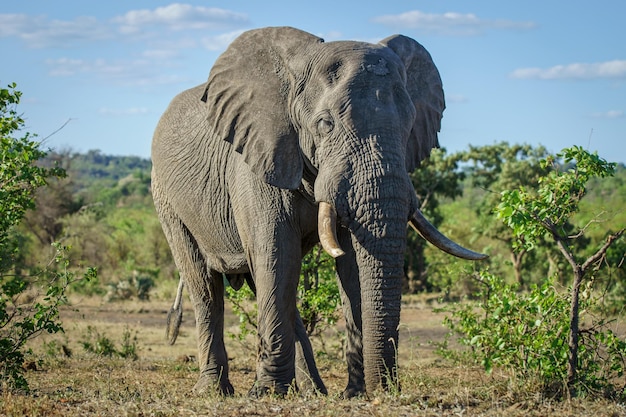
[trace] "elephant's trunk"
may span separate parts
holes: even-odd
[[[417,197],[404,167],[404,149],[394,147],[395,142],[384,141],[378,136],[362,137],[357,143],[347,142],[350,158],[326,160],[320,167],[315,183],[315,196],[320,206],[318,223],[320,240],[325,250],[336,259],[337,270],[343,290],[342,296],[349,336],[347,356],[350,378],[347,389],[361,390],[364,378],[366,391],[373,391],[380,387],[387,388],[397,383],[397,359],[398,337],[407,222],[417,207]],[[467,258],[478,254],[465,250],[442,235],[421,216],[415,223],[424,237],[440,248],[451,254]],[[338,218],[342,226],[335,226]]]
[[[411,185],[407,174],[402,170],[403,165],[396,160],[390,159],[369,164],[367,158],[363,158],[364,163],[352,172],[350,179],[353,184],[342,199],[337,200],[337,209],[342,223],[339,232],[341,245],[347,253],[337,259],[337,268],[344,286],[350,286],[354,280],[359,288],[352,293],[350,307],[362,332],[362,356],[363,374],[367,391],[373,391],[380,387],[387,388],[397,383],[397,354],[404,258],[406,247],[406,230],[408,215],[412,206]]]
[[[379,387],[389,388],[397,383],[397,363],[398,331],[400,320],[402,280],[403,275],[404,255],[406,247],[406,222],[403,208],[398,204],[395,208],[387,207],[390,212],[381,223],[375,222],[364,223],[362,227],[372,231],[376,239],[359,238],[359,232],[354,236],[352,244],[355,252],[356,263],[359,267],[359,278],[360,283],[363,345],[363,359],[365,384],[368,391],[373,391]]]

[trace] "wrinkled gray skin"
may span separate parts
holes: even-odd
[[[223,340],[224,313],[222,273],[238,285],[247,277],[256,288],[258,307],[258,353],[255,385],[251,393],[286,392],[295,380],[299,388],[309,384],[325,393],[296,305],[296,292],[302,256],[318,241],[317,203],[328,202],[337,210],[339,243],[346,254],[335,259],[347,326],[347,357],[348,381],[344,396],[350,397],[396,383],[396,355],[407,220],[419,207],[408,174],[435,147],[444,103],[440,77],[427,51],[414,40],[397,34],[376,44],[357,42],[328,42],[293,28],[266,28],[243,33],[217,60],[206,83],[183,92],[174,99],[158,124],[152,146],[152,185],[155,204],[177,266],[194,306],[198,333],[200,377],[194,389],[201,392],[215,386],[228,395],[234,391],[228,377],[228,362]]]

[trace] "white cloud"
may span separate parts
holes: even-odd
[[[243,30],[239,30],[232,32],[224,33],[216,36],[204,37],[201,41],[202,45],[207,49],[213,51],[217,51],[225,49],[232,41],[244,32]]]
[[[467,103],[469,100],[466,96],[458,94],[446,94],[445,97],[445,101],[448,103]]]
[[[545,80],[562,79],[586,79],[609,78],[626,78],[626,60],[615,60],[611,61],[596,63],[575,63],[564,65],[559,65],[548,68],[523,68],[517,69],[510,74],[511,78],[522,79],[541,79]]]
[[[112,37],[110,30],[95,18],[84,16],[67,21],[57,20],[51,20],[44,16],[33,16],[22,14],[0,14],[0,38],[7,37],[16,37],[20,39],[29,47],[34,48],[55,47],[66,48],[84,42],[108,39]]]
[[[123,74],[131,67],[137,67],[141,61],[136,61],[133,63],[112,63],[102,59],[89,60],[68,58],[60,58],[56,59],[50,59],[45,62],[50,68],[49,74],[52,76],[73,76],[82,73],[96,73],[102,75],[106,74],[110,76],[117,74]]]
[[[73,47],[85,42],[119,39],[121,35],[128,39],[130,34],[134,37],[148,37],[155,38],[155,33],[150,32],[150,29],[161,29],[165,28],[173,31],[194,30],[228,30],[242,28],[250,24],[247,15],[223,9],[202,7],[176,3],[157,8],[153,10],[133,10],[107,21],[102,21],[90,16],[77,17],[71,20],[61,20],[51,19],[44,15],[10,14],[0,14],[0,38],[14,37],[23,41],[28,47],[35,48],[55,47],[62,48]]]
[[[149,89],[158,85],[185,83],[190,81],[186,76],[176,75],[185,64],[187,58],[185,50],[206,48],[211,51],[221,51],[250,24],[246,15],[223,9],[196,6],[174,3],[163,7],[141,10],[132,10],[111,19],[85,16],[62,20],[56,20],[44,15],[12,14],[0,14],[0,40],[7,38],[20,42],[30,48],[48,48],[51,59],[44,61],[50,76],[59,77],[79,76],[97,78],[115,86],[134,87]],[[74,48],[71,54],[53,50]],[[98,50],[101,58],[95,60],[91,54]]]
[[[595,113],[592,115],[594,118],[603,119],[618,119],[626,117],[626,112],[625,112],[621,110],[610,110],[606,112],[601,112]]]
[[[519,22],[503,19],[489,20],[480,18],[474,14],[470,13],[465,14],[453,12],[438,14],[427,13],[417,10],[413,10],[401,14],[393,15],[385,15],[374,18],[374,22],[397,28],[404,28],[415,29],[424,32],[445,35],[471,36],[480,34],[490,29],[515,30],[528,30],[536,27],[535,22]]]
[[[86,72],[92,66],[82,59],[62,58],[57,59],[49,59],[45,61],[46,65],[50,68],[49,75],[54,76],[72,76],[78,73],[82,72]]]
[[[154,61],[147,59],[108,61],[104,59],[87,60],[81,59],[63,58],[46,60],[50,76],[65,77],[83,75],[92,75],[98,78],[103,79],[117,86],[132,87],[150,88],[161,85],[188,83],[190,81],[187,77],[173,74],[168,74],[163,72],[161,67],[154,65]]]
[[[234,12],[227,10],[216,8],[210,8],[177,3],[174,3],[167,6],[157,8],[153,10],[144,9],[140,10],[132,10],[121,16],[114,18],[113,22],[119,24],[121,33],[130,34],[139,32],[143,27],[150,26],[161,26],[176,31],[191,29],[222,29],[236,27],[241,27],[249,24],[248,17],[244,14]]]
[[[147,108],[139,107],[134,107],[132,108],[120,109],[102,108],[98,110],[101,115],[108,116],[118,117],[123,116],[131,116],[144,115],[150,112]]]

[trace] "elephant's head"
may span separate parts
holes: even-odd
[[[483,259],[481,255],[460,247],[441,235],[419,212],[417,199],[408,175],[438,145],[437,134],[445,105],[440,77],[427,51],[414,40],[398,34],[376,44],[357,42],[329,42],[293,28],[268,28],[243,33],[219,58],[211,71],[204,98],[210,105],[210,120],[218,137],[228,141],[240,152],[252,171],[269,184],[286,189],[299,189],[305,172],[314,178],[313,198],[320,203],[320,238],[327,251],[337,258],[337,269],[343,283],[354,281],[360,290],[360,300],[351,300],[362,319],[365,378],[369,390],[385,382],[382,375],[394,370],[407,220],[417,227],[424,237],[445,251],[469,259]],[[335,216],[339,219],[340,227],[335,226]]]

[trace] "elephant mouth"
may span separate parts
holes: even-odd
[[[412,228],[422,236],[426,240],[442,251],[462,259],[471,260],[485,260],[488,256],[468,249],[461,246],[444,235],[424,217],[420,210],[416,210],[410,217],[408,221]],[[335,208],[330,204],[326,202],[320,202],[318,210],[318,232],[321,245],[328,254],[334,258],[344,255],[345,253],[338,243],[336,232],[336,228],[337,216]]]

